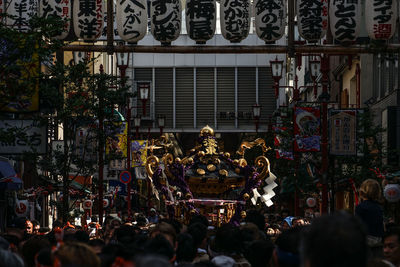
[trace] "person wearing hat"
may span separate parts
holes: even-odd
[[[153,224],[157,224],[159,220],[159,218],[157,214],[157,212],[155,208],[151,208],[150,211],[148,218],[147,218],[149,223]]]

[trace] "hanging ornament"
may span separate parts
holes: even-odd
[[[147,32],[147,0],[137,0],[133,1],[121,0],[116,1],[116,17],[118,34],[125,42],[136,44],[139,40],[143,39]]]
[[[211,39],[214,35],[216,27],[216,7],[215,0],[186,0],[186,26],[188,34],[191,39],[196,41],[197,44],[205,44],[207,40]]]
[[[320,0],[316,1],[302,0],[297,0],[297,15],[298,29],[300,36],[306,40],[311,43],[316,43],[325,36],[328,26],[328,1],[324,1]]]
[[[384,196],[387,201],[392,203],[397,202],[400,200],[400,185],[398,184],[387,184],[384,189]]]
[[[337,40],[342,43],[351,42],[355,41],[359,34],[360,29],[361,25],[361,18],[362,8],[361,1],[330,1],[329,13],[330,25],[331,30],[333,37]]]
[[[103,199],[103,208],[107,208],[109,205],[109,200],[107,199]]]
[[[283,36],[285,32],[286,16],[286,0],[254,0],[255,24],[257,36],[268,44],[273,43],[278,40]]]
[[[40,16],[45,18],[50,17],[54,17],[61,18],[64,22],[63,28],[60,34],[55,37],[56,39],[63,40],[68,36],[70,30],[71,12],[71,1],[58,1],[40,0]]]
[[[250,0],[221,0],[220,9],[220,17],[221,29],[223,37],[233,43],[237,43],[241,41],[247,37],[249,33],[250,27]]]
[[[85,200],[83,203],[83,209],[91,209],[93,205],[93,204],[92,200]]]
[[[101,35],[103,30],[104,16],[104,0],[78,0],[74,2],[73,11],[74,16],[73,19],[75,35],[79,38],[85,40],[83,41],[91,42],[95,41]]]
[[[170,43],[178,38],[181,30],[181,5],[180,0],[171,0],[169,1],[151,1],[150,13],[151,19],[151,32],[153,36],[156,40],[161,42],[162,45],[170,45]]]
[[[393,35],[395,31],[396,27],[397,13],[397,1],[368,0],[370,1],[365,1],[365,24],[369,37],[375,40],[386,40],[390,39]]]
[[[316,199],[314,197],[310,197],[306,199],[306,203],[309,208],[312,208],[316,206]]]

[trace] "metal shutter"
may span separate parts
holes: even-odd
[[[155,117],[157,120],[157,115],[161,115],[161,114],[166,116],[165,123],[166,128],[173,128],[173,68],[156,68],[155,71]]]
[[[239,124],[239,128],[248,128],[254,125],[252,118],[252,108],[256,101],[256,67],[247,67],[245,68],[238,68],[238,115],[237,113]]]
[[[176,128],[193,128],[194,116],[194,95],[193,72],[193,68],[176,68]]]
[[[205,125],[209,125],[210,127],[214,127],[214,68],[196,68],[196,95],[197,117],[197,127],[200,128],[204,127]]]
[[[235,68],[218,68],[217,71],[217,115],[218,129],[235,129],[235,117],[234,119],[235,111]]]
[[[258,77],[259,99],[259,103],[262,107],[261,112],[261,117],[260,124],[268,123],[269,118],[271,117],[273,113],[276,108],[276,103],[273,86],[273,81],[271,73],[271,67],[263,67],[258,69]]]

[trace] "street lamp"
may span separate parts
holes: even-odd
[[[130,138],[131,122],[131,109],[129,105],[129,96],[126,100],[126,108],[127,130],[127,143],[126,150],[127,154],[126,169],[128,171],[130,171],[131,167],[131,142]],[[116,53],[117,63],[117,67],[119,68],[121,77],[121,84],[124,88],[125,86],[125,82],[126,70],[128,67],[129,63],[129,59],[130,53],[126,52],[118,52]],[[131,215],[131,182],[129,182],[127,186],[127,194],[128,200],[127,204],[128,212],[128,216],[130,219]],[[124,44],[123,42],[119,42],[118,46],[123,46]]]
[[[274,80],[275,96],[277,98],[278,98],[279,92],[279,81],[282,77],[283,64],[283,60],[278,60],[277,56],[276,59],[271,61],[270,61],[272,73],[272,76]]]
[[[134,125],[136,129],[136,139],[140,138],[139,137],[139,129],[141,122],[141,117],[138,113],[134,118]]]
[[[158,121],[158,125],[160,129],[160,135],[164,134],[163,133],[163,129],[165,125],[165,120],[166,116],[164,115],[159,114],[157,119]]]
[[[255,120],[256,130],[257,134],[258,133],[259,121],[261,114],[261,106],[257,103],[253,105],[253,116]]]
[[[139,84],[139,90],[140,98],[142,102],[143,113],[144,117],[146,114],[146,103],[149,98],[149,86],[146,82],[146,84]]]
[[[316,80],[320,73],[321,65],[320,61],[315,57],[310,60],[309,61],[310,71],[311,77],[313,81],[314,93],[314,97],[318,96],[317,95],[317,93]]]

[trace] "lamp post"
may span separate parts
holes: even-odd
[[[127,96],[126,103],[126,110],[127,132],[127,142],[126,149],[127,155],[126,166],[126,170],[130,172],[131,166],[131,142],[130,138],[131,122],[131,115],[130,100]],[[126,70],[129,64],[130,52],[116,52],[117,60],[117,67],[119,68],[121,77],[121,85],[125,88],[126,79],[125,81],[126,75]],[[127,185],[127,196],[128,200],[127,204],[128,212],[128,218],[131,218],[131,180]],[[119,43],[120,46],[124,45],[124,42]]]
[[[160,137],[163,133],[163,129],[165,125],[165,117],[167,116],[160,114],[157,119],[158,121],[158,125],[160,129]]]
[[[143,116],[146,116],[146,103],[149,98],[149,84],[144,84],[140,83],[139,86],[140,100],[141,98],[143,111]]]
[[[276,59],[271,61],[270,62],[271,66],[272,76],[274,80],[275,97],[278,98],[279,94],[279,82],[282,77],[283,64],[283,60],[278,60],[277,56]]]
[[[317,93],[316,80],[320,72],[321,66],[320,66],[321,64],[317,57],[314,57],[310,60],[309,61],[310,71],[311,77],[313,81],[314,92],[314,96],[315,98],[317,97]]]
[[[261,106],[257,103],[253,105],[253,116],[255,120],[256,132],[257,133],[258,133],[259,121],[261,113]]]
[[[134,118],[134,125],[136,129],[136,139],[140,138],[139,137],[139,130],[141,122],[141,117],[138,113]]]

